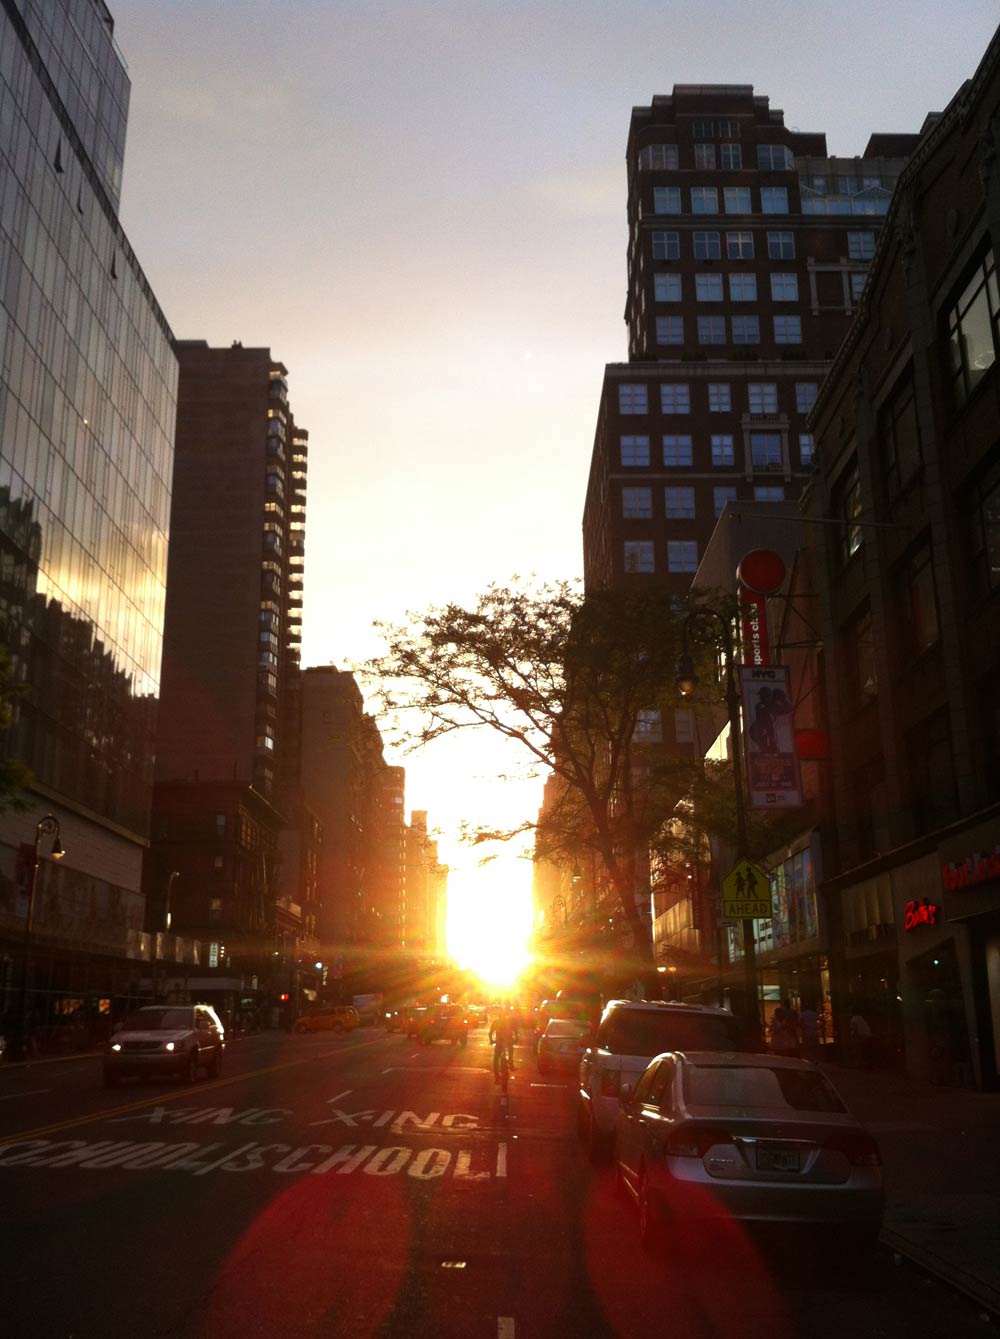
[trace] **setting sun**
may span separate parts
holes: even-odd
[[[475,972],[485,985],[500,990],[511,987],[530,962],[528,946],[532,924],[532,903],[530,885],[530,867],[520,860],[498,861],[491,864],[452,871],[449,883],[447,929],[449,954],[459,966]]]

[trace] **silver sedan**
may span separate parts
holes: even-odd
[[[702,1220],[734,1220],[742,1223],[836,1225],[847,1239],[863,1247],[877,1239],[883,1212],[882,1164],[875,1141],[854,1118],[824,1074],[808,1061],[767,1055],[675,1051],[655,1057],[631,1093],[623,1095],[616,1130],[616,1175],[620,1187],[638,1205],[640,1233],[645,1243],[655,1242],[666,1224],[676,1227]]]

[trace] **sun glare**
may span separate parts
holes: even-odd
[[[449,879],[447,929],[449,953],[458,966],[473,971],[488,986],[500,990],[513,986],[530,961],[528,946],[531,932],[533,911],[530,884],[530,867],[520,860],[498,861],[485,866],[452,871]]]

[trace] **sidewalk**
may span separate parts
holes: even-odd
[[[973,1298],[995,1314],[1000,1314],[1000,1095],[936,1086],[901,1075],[826,1064],[822,1066],[856,1115],[877,1139],[883,1159],[886,1189],[886,1210],[882,1239],[885,1244]]]

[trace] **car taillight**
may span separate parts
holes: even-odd
[[[683,1125],[670,1133],[665,1142],[665,1149],[668,1156],[701,1158],[713,1146],[732,1143],[732,1136],[725,1131],[691,1125]]]
[[[863,1132],[842,1132],[832,1136],[825,1141],[824,1147],[843,1154],[851,1165],[875,1167],[881,1166],[881,1159],[877,1144],[873,1137]]]
[[[604,1070],[601,1075],[601,1080],[600,1091],[602,1096],[611,1097],[615,1097],[619,1095],[621,1087],[621,1076],[620,1071],[614,1070]]]

